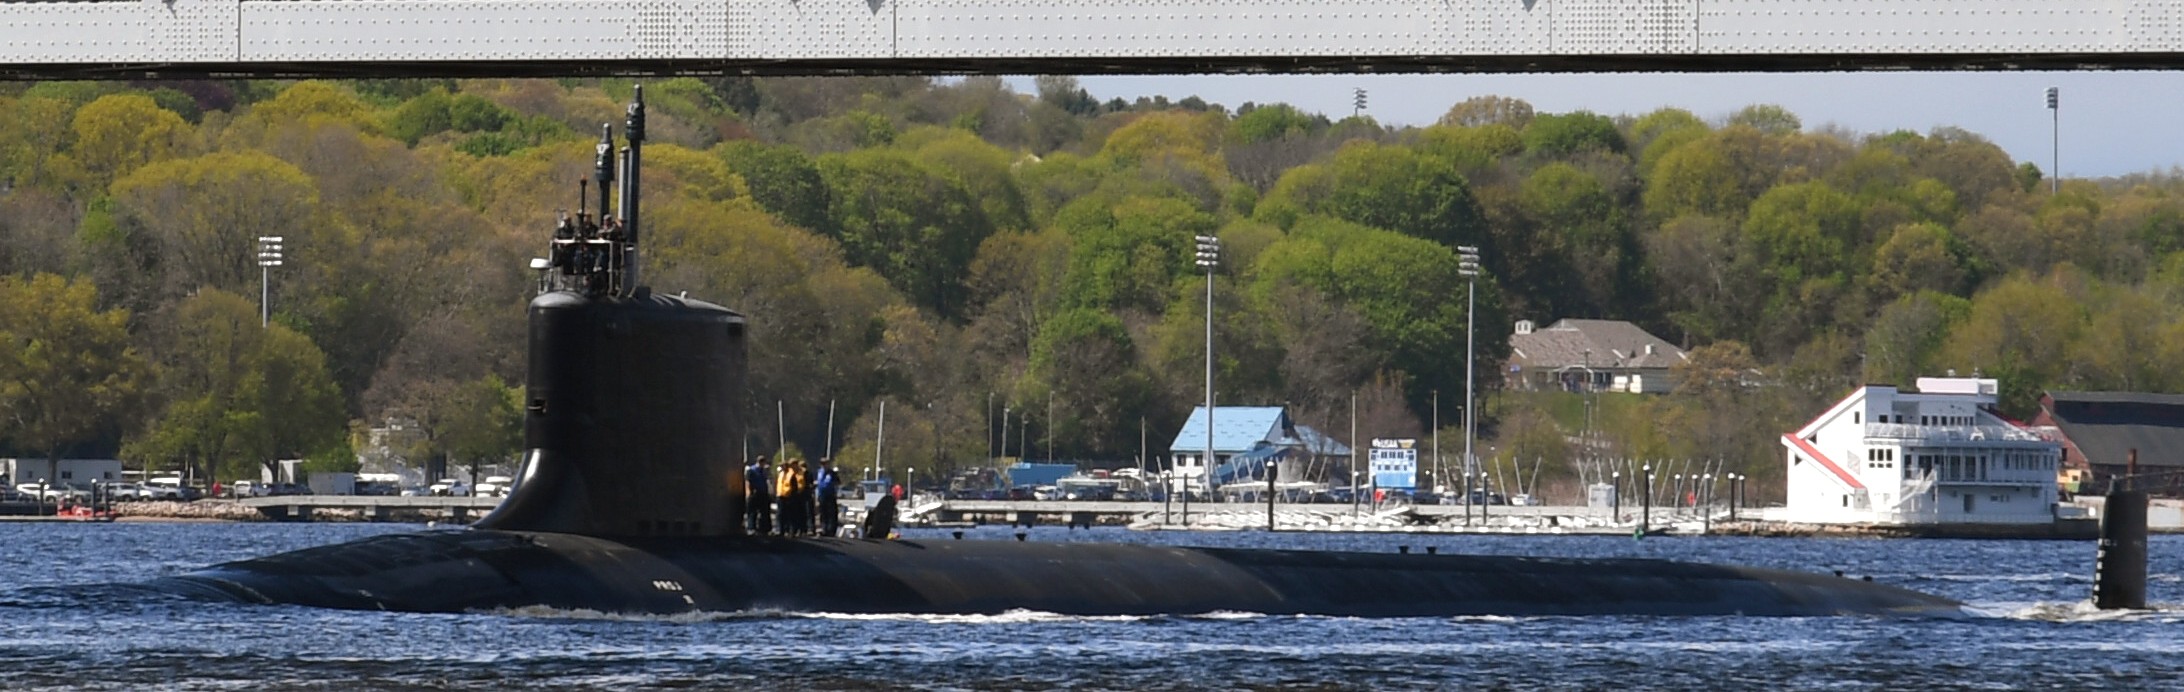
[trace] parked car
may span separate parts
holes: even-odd
[[[504,476],[488,476],[473,487],[472,491],[474,495],[484,497],[506,497],[512,484],[512,478]]]
[[[269,488],[264,484],[256,481],[244,480],[237,480],[227,487],[228,493],[231,497],[239,499],[243,498],[262,497],[269,494]]]
[[[180,477],[156,477],[148,480],[140,487],[141,494],[145,499],[180,501],[197,498],[189,496],[196,491],[184,485]]]
[[[90,492],[88,488],[64,481],[50,484],[28,483],[18,485],[17,490],[45,502],[54,503],[85,502],[90,498]]]
[[[1473,489],[1470,494],[1470,504],[1483,505],[1505,505],[1509,503],[1503,493]]]
[[[133,502],[148,499],[147,490],[138,483],[124,481],[101,484],[97,487],[108,501],[123,502]]]
[[[359,480],[355,486],[355,494],[361,496],[393,496],[401,493],[401,489],[398,483]]]
[[[443,479],[431,486],[431,494],[437,496],[470,496],[472,489],[468,483],[459,479]]]

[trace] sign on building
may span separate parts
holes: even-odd
[[[1374,485],[1380,488],[1410,489],[1416,487],[1417,467],[1417,451],[1414,439],[1373,439],[1369,456],[1370,469]]]

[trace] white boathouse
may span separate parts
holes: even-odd
[[[1998,380],[1977,378],[1919,378],[1916,392],[1906,392],[1889,385],[1867,385],[1856,390],[1803,427],[1780,438],[1787,451],[1786,521],[1805,523],[1893,525],[1938,524],[2037,524],[2054,522],[2057,499],[2056,475],[2061,447],[2051,436],[1996,414]]]

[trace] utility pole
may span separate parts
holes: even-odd
[[[1367,106],[1367,91],[1363,88],[1354,88],[1353,93],[1353,118],[1360,117],[1363,111]]]

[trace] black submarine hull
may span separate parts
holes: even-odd
[[[745,537],[612,539],[559,533],[469,530],[397,534],[219,565],[153,583],[168,591],[220,600],[364,610],[462,612],[534,609],[646,614],[761,612],[988,614],[1020,609],[1074,615],[1143,615],[1230,612],[1372,617],[1606,615],[1722,616],[1947,615],[1961,613],[1959,602],[1865,581],[1798,572],[1642,559],[1585,559],[1167,547],[1124,544]]]

